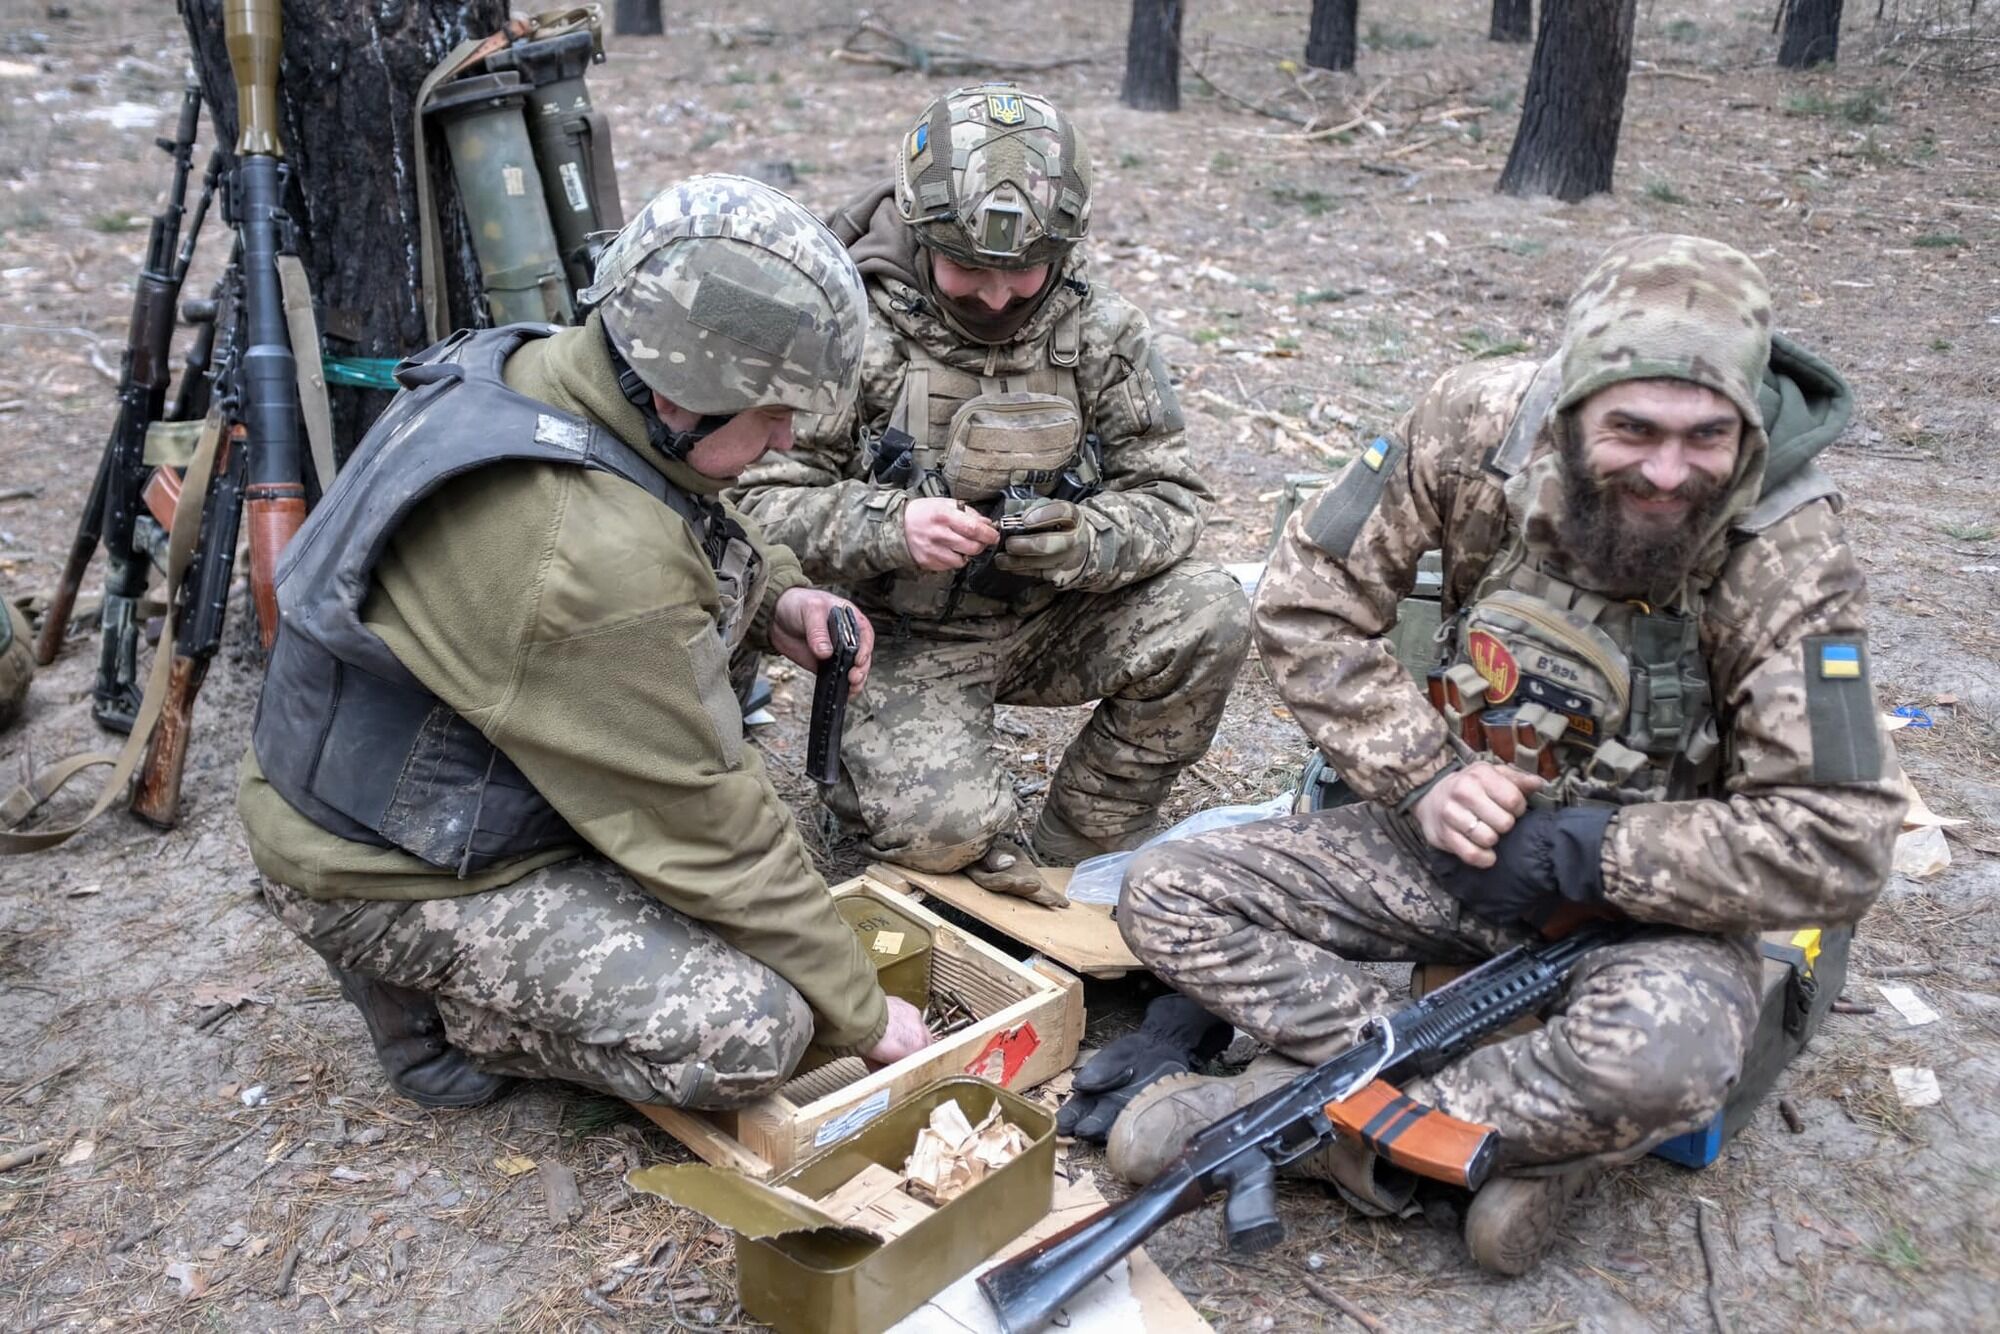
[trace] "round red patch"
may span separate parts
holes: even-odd
[[[1487,681],[1489,688],[1485,703],[1488,707],[1503,703],[1512,697],[1519,683],[1520,673],[1517,662],[1503,643],[1486,631],[1476,629],[1468,636],[1468,650],[1473,667]]]

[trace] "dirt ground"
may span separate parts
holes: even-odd
[[[1495,197],[1529,53],[1486,43],[1483,3],[1364,4],[1360,71],[1306,79],[1296,68],[1307,4],[1190,4],[1184,111],[1150,116],[1117,105],[1126,4],[1102,0],[1036,8],[888,1],[874,16],[943,56],[1085,57],[1032,77],[1073,112],[1095,149],[1097,276],[1145,306],[1160,334],[1221,503],[1202,550],[1226,561],[1261,560],[1284,476],[1327,469],[1456,361],[1551,349],[1567,292],[1608,242],[1658,229],[1718,235],[1753,253],[1779,292],[1780,328],[1844,368],[1861,401],[1856,424],[1825,460],[1848,494],[1848,525],[1873,581],[1875,667],[1883,705],[1926,708],[1933,727],[1897,734],[1907,770],[1952,829],[1948,871],[1892,882],[1862,929],[1841,1013],[1784,1079],[1797,1133],[1768,1104],[1717,1165],[1695,1174],[1652,1159],[1612,1177],[1569,1217],[1566,1239],[1537,1274],[1510,1284],[1477,1275],[1448,1231],[1364,1221],[1311,1187],[1286,1187],[1290,1241],[1249,1263],[1219,1255],[1210,1217],[1174,1224],[1151,1249],[1219,1330],[1349,1325],[1319,1293],[1335,1292],[1390,1329],[1990,1328],[2000,1285],[2000,726],[2000,267],[2000,162],[1993,74],[1946,68],[1965,51],[1882,25],[1854,4],[1837,70],[1788,76],[1771,67],[1770,6],[1711,0],[1643,4],[1615,194],[1572,206]],[[0,864],[0,1153],[47,1141],[44,1157],[0,1173],[0,1326],[737,1328],[729,1242],[701,1220],[625,1189],[624,1171],[684,1154],[619,1104],[546,1084],[474,1113],[429,1115],[385,1093],[354,1015],[313,960],[264,911],[231,804],[258,670],[239,632],[203,696],[181,827],[163,836],[118,815],[59,853]],[[7,0],[0,25],[0,593],[17,598],[52,586],[104,435],[130,289],[165,164],[148,145],[176,102],[184,45],[167,7]],[[620,43],[591,83],[613,118],[627,206],[693,170],[753,170],[829,207],[885,173],[895,135],[932,95],[963,80],[829,58],[856,19],[845,4],[677,4],[673,37]],[[1290,777],[1303,743],[1253,664],[1215,748],[1176,790],[1174,812],[1266,795]],[[81,639],[36,684],[26,721],[0,737],[0,777],[101,740],[87,715],[92,648]],[[796,760],[809,680],[782,680],[766,751],[805,812]],[[1076,718],[1016,711],[1013,759],[1031,795]],[[558,1225],[519,1158],[573,1170],[585,1211]],[[1943,1102],[1914,1110],[1897,1097],[1892,1068],[1934,1069]],[[1893,977],[1941,1016],[1912,1027],[1879,991]],[[1131,990],[1092,990],[1101,1014],[1130,1015]],[[1714,1227],[1705,1263],[1694,1220],[1705,1201]]]

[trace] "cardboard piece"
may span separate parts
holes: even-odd
[[[912,890],[937,899],[1077,973],[1100,979],[1116,978],[1143,967],[1126,946],[1108,906],[1073,902],[1068,908],[1048,908],[1020,898],[989,892],[962,875],[929,873],[900,866],[877,865],[869,867],[864,877],[895,890]],[[1066,890],[1071,868],[1041,868],[1044,881],[1057,890]]]
[[[1073,1334],[1213,1334],[1210,1326],[1142,1249],[1136,1249],[1064,1308],[1064,1321],[1052,1326]],[[1078,1172],[1071,1181],[1058,1183],[1051,1211],[1035,1226],[895,1325],[890,1334],[1001,1334],[996,1318],[977,1287],[977,1275],[1099,1210],[1107,1203],[1088,1172]]]

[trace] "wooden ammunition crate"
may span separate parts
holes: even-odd
[[[640,1111],[710,1164],[732,1168],[761,1180],[785,1169],[868,1122],[919,1089],[949,1075],[974,1074],[1020,1092],[1071,1067],[1080,1044],[1085,1019],[1081,983],[1076,977],[1048,963],[1023,964],[957,929],[904,894],[865,876],[832,887],[836,898],[865,891],[933,931],[931,993],[955,998],[978,1019],[908,1058],[808,1101],[795,1101],[780,1092],[734,1112],[697,1112],[639,1104]]]

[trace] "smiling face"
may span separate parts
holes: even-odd
[[[740,412],[689,448],[685,461],[700,474],[718,480],[733,480],[765,452],[788,452],[793,446],[793,409],[782,406],[764,406]],[[664,424],[677,431],[691,430],[701,419],[700,415],[677,406],[656,392],[654,396],[655,408]]]
[[[1608,590],[1630,594],[1677,581],[1690,567],[1703,534],[1725,497],[1743,445],[1744,420],[1724,395],[1689,381],[1652,379],[1618,382],[1594,393],[1577,406],[1563,435],[1562,454],[1568,485],[1568,506],[1561,537],[1570,554]]]

